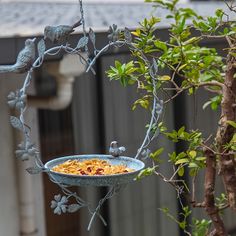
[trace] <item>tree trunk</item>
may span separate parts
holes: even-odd
[[[210,234],[210,236],[227,236],[227,232],[226,232],[224,224],[221,218],[219,213],[219,209],[215,206],[215,199],[214,195],[215,187],[216,167],[216,157],[211,151],[207,150],[205,150],[206,160],[206,166],[205,179],[204,188],[205,196],[204,201],[205,209],[209,217],[211,218],[214,229]]]
[[[229,54],[227,60],[227,66],[226,75],[223,88],[223,94],[221,105],[221,118],[220,120],[216,138],[217,144],[218,149],[220,153],[224,153],[220,157],[220,172],[222,175],[223,180],[228,198],[229,205],[232,209],[236,211],[236,174],[235,169],[236,165],[235,164],[234,155],[230,155],[227,151],[224,150],[224,145],[230,142],[235,132],[235,128],[234,128],[226,122],[229,120],[234,121],[236,120],[236,110],[235,106],[236,96],[236,78],[234,78],[236,71],[234,63],[235,63],[235,58]]]

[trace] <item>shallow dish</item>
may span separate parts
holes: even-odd
[[[114,157],[110,155],[91,154],[89,155],[78,155],[61,157],[54,159],[50,161],[45,164],[45,168],[49,169],[49,173],[53,180],[59,183],[64,184],[71,186],[109,186],[119,184],[125,184],[133,181],[138,174],[145,166],[143,162],[139,160],[129,157],[124,156]],[[81,161],[89,159],[97,159],[104,160],[108,161],[111,165],[124,165],[134,170],[133,172],[129,172],[120,174],[108,175],[96,175],[92,176],[84,175],[78,175],[59,173],[51,170],[53,167],[59,164],[63,163],[68,160],[73,160],[76,159]]]

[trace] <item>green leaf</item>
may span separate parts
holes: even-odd
[[[222,18],[224,14],[223,10],[221,9],[217,9],[215,12],[216,16],[220,18]]]
[[[190,162],[188,167],[191,168],[198,168],[199,167],[195,162],[191,162],[191,164]]]
[[[176,158],[179,159],[181,159],[187,156],[185,152],[182,152],[178,154]]]
[[[236,128],[236,122],[229,120],[225,122],[227,123],[233,127]]]
[[[118,68],[119,68],[123,65],[118,61],[116,59],[115,63],[115,67]]]
[[[182,164],[190,162],[189,161],[189,159],[185,158],[181,159],[180,159],[175,162],[176,166],[178,164]]]
[[[171,80],[170,76],[166,75],[164,75],[160,77],[160,80],[163,81],[167,81]]]
[[[189,64],[185,64],[181,65],[178,69],[178,73],[180,71],[188,65]]]
[[[185,229],[186,227],[186,221],[181,221],[183,222],[179,222],[179,225],[181,229]]]
[[[206,159],[206,157],[196,157],[196,160],[199,161],[205,161]]]
[[[183,125],[178,131],[178,136],[182,136],[183,132],[184,134],[185,128]]]
[[[184,174],[184,167],[180,167],[182,168],[179,168],[178,173],[178,174],[181,178]]]
[[[206,73],[202,73],[204,74],[200,74],[199,79],[200,81],[205,82],[210,81],[214,76],[214,75]]]
[[[165,52],[167,51],[167,48],[166,43],[165,43],[161,41],[157,40],[158,41],[154,41],[154,45],[159,49],[160,49]]]
[[[189,155],[193,160],[196,156],[197,154],[197,152],[193,150],[192,150],[188,153]]]
[[[159,159],[157,158],[164,150],[163,146],[162,148],[160,148],[153,153],[150,154],[150,158],[151,158],[156,161],[159,161]]]
[[[143,178],[151,175],[154,174],[155,170],[156,167],[151,167],[153,168],[149,167],[141,171],[140,172],[136,178],[136,180],[139,180]]]

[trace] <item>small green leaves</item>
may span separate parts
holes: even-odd
[[[119,80],[121,84],[125,87],[129,84],[133,84],[136,82],[136,78],[134,73],[137,69],[135,68],[134,63],[135,62],[131,61],[126,64],[127,63],[122,64],[118,61],[115,61],[115,67],[110,66],[110,70],[107,71],[107,74],[111,81],[112,80]]]
[[[225,150],[229,150],[236,151],[236,134],[235,132],[232,138],[229,143],[228,143],[224,146]]]
[[[162,75],[164,76],[160,76],[159,80],[163,81],[167,81],[171,80],[170,76],[166,75]]]
[[[222,18],[224,15],[224,13],[222,9],[217,9],[215,12],[215,14],[218,18],[222,20]]]
[[[156,152],[150,154],[150,158],[157,162],[160,162],[159,155],[161,155],[163,153],[164,149],[163,147],[158,149],[155,151]]]
[[[136,109],[138,105],[145,109],[148,109],[150,105],[150,101],[151,97],[150,95],[145,95],[145,96],[135,101],[132,107],[132,110],[135,110]]]
[[[154,41],[154,45],[157,46],[155,47],[163,51],[164,52],[168,51],[167,50],[167,48],[166,43],[159,40],[155,40],[157,41]]]
[[[183,176],[185,171],[183,166],[181,166],[178,171],[178,174],[181,178]]]
[[[227,196],[223,193],[221,193],[220,196],[216,197],[216,204],[218,208],[221,208],[227,204]]]
[[[197,153],[195,150],[191,150],[191,152],[190,150],[188,154],[190,158],[194,159],[196,157]]]
[[[155,173],[155,170],[156,166],[154,167],[150,167],[143,169],[145,170],[140,171],[140,172],[136,178],[136,180],[139,180],[143,178],[151,175]]]
[[[189,159],[187,158],[183,158],[178,160],[174,163],[177,165],[180,164],[189,163]]]
[[[210,101],[208,101],[203,105],[203,109],[204,109],[208,106],[210,105],[211,109],[213,110],[217,110],[217,109],[220,104],[222,99],[222,95],[218,95],[210,99]]]
[[[194,236],[207,235],[209,228],[212,222],[211,220],[207,220],[205,219],[199,220],[195,218],[193,218],[192,223],[193,223],[192,226],[192,235]]]

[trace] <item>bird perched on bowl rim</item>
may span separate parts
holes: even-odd
[[[20,51],[17,57],[15,64],[11,65],[0,65],[0,73],[6,73],[10,72],[21,73],[27,72],[32,66],[34,62],[35,58],[35,42],[36,38],[32,38],[34,39],[26,39],[24,48]]]
[[[113,157],[117,157],[121,155],[126,149],[126,148],[122,146],[120,147],[118,146],[118,142],[116,141],[112,141],[109,148],[109,152]]]
[[[81,19],[74,24],[70,26],[71,25],[66,25],[50,26],[46,26],[44,30],[44,38],[45,40],[48,39],[54,43],[62,43],[68,40],[69,35],[73,32],[74,32],[74,29],[82,24],[82,20]]]

